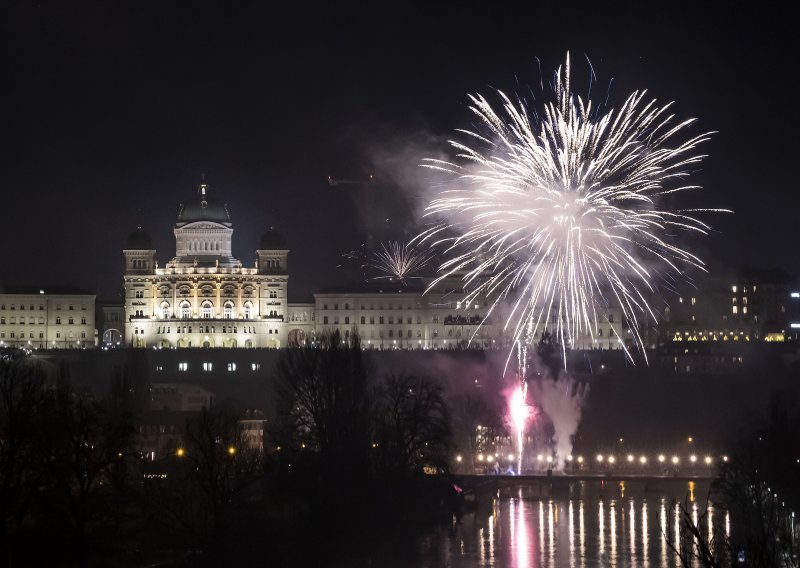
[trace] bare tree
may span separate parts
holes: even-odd
[[[326,476],[358,476],[367,474],[369,456],[371,395],[370,388],[373,373],[360,346],[360,339],[355,333],[346,341],[337,333],[319,339],[315,346],[307,346],[283,351],[277,363],[276,378],[277,419],[270,434],[288,456],[304,448],[317,452],[322,465],[321,473]]]
[[[261,454],[255,455],[246,448],[244,434],[236,414],[226,410],[203,410],[199,415],[187,421],[183,443],[165,463],[159,465],[158,471],[167,471],[165,480],[156,476],[148,481],[147,491],[152,509],[157,511],[163,526],[185,536],[191,544],[198,545],[215,557],[224,549],[231,521],[230,511],[240,493],[259,480],[262,472]]]
[[[447,468],[449,451],[451,447],[451,434],[449,413],[444,398],[444,391],[441,385],[429,378],[410,375],[388,376],[381,391],[376,419],[377,423],[376,437],[383,466],[391,470],[403,472],[419,471],[423,466],[428,465],[443,470]]]
[[[50,525],[56,523],[70,532],[78,560],[83,561],[90,552],[91,546],[88,539],[94,532],[112,530],[120,525],[125,511],[121,504],[126,489],[139,481],[132,478],[139,470],[138,457],[133,450],[133,425],[128,415],[112,413],[104,404],[88,396],[61,389],[49,393],[46,408],[46,421],[42,429],[43,436],[38,447],[38,456],[41,466],[42,521]]]
[[[0,561],[7,565],[12,564],[13,535],[18,531],[23,520],[30,512],[32,489],[30,481],[38,465],[36,457],[36,439],[43,403],[44,373],[25,356],[23,352],[14,350],[0,350],[0,550],[5,551],[0,557]]]

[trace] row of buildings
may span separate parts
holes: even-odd
[[[175,255],[161,266],[151,237],[139,227],[129,235],[124,245],[124,302],[95,304],[95,296],[75,290],[0,290],[0,345],[36,349],[130,346],[140,348],[277,348],[301,345],[322,333],[337,331],[345,338],[356,331],[366,349],[397,349],[506,348],[513,340],[505,325],[508,314],[504,303],[493,308],[488,297],[467,299],[460,279],[444,280],[429,289],[432,279],[413,280],[414,284],[387,281],[324,289],[315,294],[313,303],[289,303],[289,245],[283,236],[272,228],[262,235],[250,267],[233,255],[233,224],[225,204],[210,199],[208,185],[201,183],[194,201],[181,207],[174,227]],[[800,295],[788,274],[773,272],[744,272],[733,279],[717,282],[710,278],[667,296],[652,297],[658,324],[652,321],[638,330],[629,329],[618,305],[603,306],[598,328],[576,339],[573,350],[620,349],[631,342],[636,331],[651,350],[668,344],[681,344],[765,341],[780,342],[796,339],[800,328]]]

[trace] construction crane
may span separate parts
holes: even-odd
[[[369,174],[368,178],[364,180],[355,180],[335,178],[335,177],[329,175],[327,178],[328,184],[332,187],[343,185],[357,185],[362,186],[370,184],[374,182],[375,178],[373,174]]]

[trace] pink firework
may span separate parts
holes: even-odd
[[[521,474],[524,435],[526,424],[531,415],[531,408],[527,403],[527,385],[522,382],[515,387],[509,399],[509,414],[511,422],[517,441],[517,448],[518,464],[517,473]]]

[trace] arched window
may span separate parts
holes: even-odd
[[[165,319],[170,318],[171,316],[171,308],[169,303],[165,301],[161,303],[161,317]]]
[[[232,302],[227,302],[224,304],[223,311],[223,315],[224,319],[232,319],[233,315],[233,306]]]
[[[363,326],[365,323],[365,316],[361,316],[360,321],[360,322]]]
[[[252,319],[253,315],[253,310],[251,302],[247,301],[244,306],[244,318],[247,319]]]
[[[389,338],[393,338],[393,330],[389,330]]]
[[[213,307],[210,301],[204,301],[201,307],[201,312],[202,318],[207,319],[211,319],[213,316]]]
[[[191,307],[188,301],[183,301],[180,305],[180,310],[181,318],[185,319],[189,319],[191,316]]]

